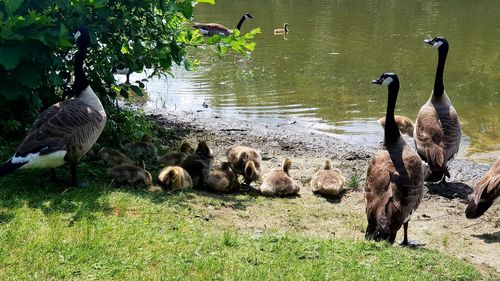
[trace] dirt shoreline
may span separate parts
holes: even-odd
[[[302,183],[300,197],[284,202],[270,200],[272,204],[298,204],[306,210],[300,217],[303,228],[298,230],[306,235],[313,235],[321,237],[334,237],[364,239],[364,204],[362,188],[366,174],[367,165],[371,157],[379,148],[354,144],[327,134],[321,133],[296,123],[287,121],[266,123],[258,119],[225,115],[208,109],[188,112],[166,109],[157,110],[147,109],[146,111],[161,127],[181,129],[186,135],[185,139],[194,144],[200,140],[207,140],[215,155],[215,168],[225,157],[225,150],[235,144],[246,144],[256,148],[263,156],[263,172],[279,167],[284,157],[290,157],[292,161],[291,175]],[[455,159],[450,164],[451,177],[447,185],[426,185],[424,198],[416,214],[410,222],[409,239],[416,239],[427,244],[425,248],[436,249],[469,261],[488,271],[500,273],[500,219],[496,215],[500,209],[497,205],[478,220],[467,220],[464,215],[465,205],[469,193],[488,167],[466,159]],[[265,218],[254,213],[262,212],[258,204],[241,210],[234,208],[209,208],[205,211],[214,218],[214,223],[235,227],[244,231],[257,233],[270,228],[285,230],[291,229],[297,231],[296,226],[282,223],[293,218],[289,215],[271,215]],[[346,192],[340,199],[329,199],[313,195],[309,186],[310,177],[321,167],[325,159],[331,159],[333,166],[341,169],[347,179],[355,176],[361,179],[360,188]],[[412,145],[414,141],[408,137],[407,142]],[[397,239],[403,239],[400,232]]]

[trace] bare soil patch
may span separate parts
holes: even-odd
[[[163,110],[160,112],[149,111],[153,119],[163,127],[180,129],[185,133],[182,137],[193,145],[202,140],[207,140],[215,155],[215,168],[225,159],[225,152],[231,146],[237,144],[251,145],[263,154],[263,171],[279,168],[284,157],[290,157],[292,161],[291,175],[301,183],[300,196],[288,198],[269,198],[261,196],[251,188],[246,188],[236,194],[214,194],[201,191],[189,201],[213,224],[236,229],[257,235],[267,230],[302,233],[303,235],[331,238],[364,239],[366,220],[364,210],[363,187],[367,166],[371,157],[379,148],[352,144],[329,135],[317,132],[292,122],[274,123],[266,123],[252,119],[237,119],[233,116],[228,117],[208,110],[189,112]],[[500,218],[498,214],[500,207],[496,206],[476,221],[466,219],[464,213],[468,196],[472,191],[475,184],[489,167],[462,159],[454,159],[450,165],[451,178],[447,184],[441,185],[428,184],[421,205],[410,222],[409,231],[409,238],[425,243],[425,248],[438,250],[450,254],[477,264],[480,269],[500,273]],[[312,175],[321,168],[325,159],[331,159],[333,167],[340,168],[347,180],[353,177],[361,180],[358,188],[349,190],[334,198],[326,198],[317,196],[312,193],[309,184]],[[402,230],[397,238],[402,241]],[[407,139],[408,143],[413,143],[413,139]]]

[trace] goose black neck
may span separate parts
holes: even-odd
[[[80,48],[75,55],[74,62],[74,76],[75,74],[73,88],[75,96],[78,97],[89,85],[89,83],[85,75],[83,68],[84,59],[85,59],[87,53],[87,49],[85,48]]]
[[[399,81],[396,77],[388,87],[388,101],[386,114],[386,118],[384,136],[384,144],[386,145],[396,143],[400,136],[400,132],[395,120],[394,115],[394,111],[399,90]]]
[[[242,17],[236,27],[236,29],[240,30],[241,27],[246,18],[245,15],[243,16]]]
[[[433,94],[436,97],[440,97],[443,95],[444,91],[444,87],[443,78],[444,68],[449,47],[447,43],[442,43],[444,44],[440,46],[438,50],[438,64],[437,66],[435,80]]]

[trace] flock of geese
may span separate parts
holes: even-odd
[[[438,62],[433,90],[429,99],[420,109],[414,126],[406,117],[393,115],[400,85],[398,76],[394,73],[385,73],[371,83],[388,87],[388,95],[386,117],[379,121],[384,128],[384,148],[372,157],[368,167],[364,193],[368,225],[365,236],[369,239],[384,240],[393,243],[400,228],[404,228],[404,245],[409,245],[407,233],[409,220],[422,200],[424,182],[444,182],[450,175],[447,164],[458,151],[461,134],[459,118],[444,88],[443,75],[449,44],[443,36],[424,41],[438,50]],[[240,185],[262,180],[258,190],[265,196],[286,196],[298,194],[300,187],[290,174],[291,159],[284,159],[281,169],[262,174],[260,153],[248,146],[237,145],[227,149],[226,158],[217,170],[212,171],[214,156],[207,143],[201,140],[195,150],[187,143],[183,143],[178,151],[158,157],[156,148],[149,137],[145,136],[139,141],[122,146],[121,150],[127,152],[128,156],[116,149],[102,148],[97,155],[110,165],[109,173],[119,185],[140,182],[152,185],[153,176],[146,170],[145,161],[153,159],[163,167],[157,179],[163,187],[174,190],[198,187],[220,192],[231,192],[239,189]],[[0,167],[0,178],[18,169],[54,168],[69,162],[71,170],[71,184],[77,187],[77,163],[94,145],[106,124],[106,114],[99,99],[90,86],[82,66],[90,43],[89,30],[80,26],[74,35],[78,49],[74,57],[74,97],[51,106],[41,113],[11,158]],[[466,211],[466,218],[478,218],[493,204],[500,202],[500,157],[479,182],[470,198]],[[325,195],[338,195],[346,181],[340,170],[332,168],[330,161],[326,160],[323,168],[313,176],[310,184],[314,192]],[[216,34],[228,35],[231,31],[220,24],[196,24],[202,33],[208,36]],[[401,130],[414,137],[416,151],[409,146],[402,136]],[[237,25],[239,29],[245,19],[254,17],[246,13]],[[287,24],[276,33],[289,31]],[[239,180],[240,175],[244,178],[241,184]]]

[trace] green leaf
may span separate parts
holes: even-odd
[[[139,87],[135,85],[130,85],[130,89],[138,96],[143,96],[143,90]]]
[[[129,52],[126,46],[122,45],[121,49],[121,53],[124,54],[128,54]]]
[[[30,62],[22,61],[16,68],[13,72],[13,76],[15,81],[24,86],[31,88],[36,88],[40,84],[41,80],[41,76],[42,70],[38,67],[40,66]]]
[[[249,43],[243,46],[245,47],[245,48],[251,51],[254,51],[254,49],[256,45],[256,43],[252,42],[250,43]]]
[[[195,2],[200,3],[206,3],[214,5],[215,4],[215,0],[198,0]]]
[[[5,0],[7,1],[6,5],[9,12],[9,14],[13,14],[19,7],[23,0]],[[5,4],[5,1],[4,2]]]
[[[26,53],[24,48],[20,48],[16,46],[0,46],[0,65],[2,65],[6,70],[10,70],[15,68],[18,64],[21,57],[25,55]]]

